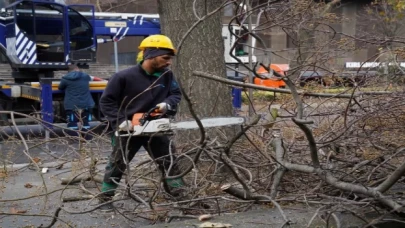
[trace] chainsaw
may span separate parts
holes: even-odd
[[[132,131],[116,131],[115,134],[117,136],[139,136],[152,135],[158,133],[169,134],[173,134],[173,130],[184,130],[195,129],[200,128],[195,120],[188,121],[174,122],[170,116],[160,112],[158,112],[158,107],[154,107],[145,113],[137,113],[133,115],[132,120]],[[241,117],[216,117],[212,118],[204,118],[200,120],[203,127],[205,128],[226,126],[243,124],[245,122],[245,118]]]

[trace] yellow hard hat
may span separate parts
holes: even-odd
[[[143,51],[139,51],[137,57],[136,62],[139,63],[143,60]]]
[[[160,48],[171,49],[175,54],[176,52],[176,51],[173,45],[171,39],[164,35],[151,35],[143,40],[139,46],[138,48],[142,51],[146,49],[144,48]]]

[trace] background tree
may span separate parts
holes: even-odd
[[[395,2],[387,0],[377,0],[379,1],[374,1],[359,13],[359,17],[364,18],[360,28],[362,35],[359,39],[366,40],[362,42],[365,46],[373,45],[378,47],[378,51],[377,55],[373,57],[372,61],[383,62],[389,62],[396,65],[387,66],[385,64],[380,73],[385,76],[387,84],[391,84],[404,81],[399,77],[394,75],[402,70],[398,63],[404,59],[405,53],[401,36],[405,31],[404,22],[405,22],[404,13],[402,7],[403,1],[397,1]],[[372,42],[377,43],[377,45],[373,44],[369,44]]]
[[[219,0],[198,0],[194,1],[186,0],[173,0],[171,1],[159,0],[159,11],[162,33],[170,37],[178,48],[179,53],[173,64],[172,70],[179,80],[184,90],[191,99],[196,112],[200,117],[219,116],[228,116],[232,114],[231,94],[228,86],[192,76],[192,72],[197,70],[211,73],[225,78],[226,74],[224,58],[224,45],[222,35],[222,16],[220,8],[224,2]],[[181,118],[188,115],[188,109],[184,102],[181,106],[179,115]]]

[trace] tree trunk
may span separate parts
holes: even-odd
[[[203,71],[211,73],[215,75],[226,77],[226,71],[224,57],[224,43],[222,37],[222,9],[200,23],[189,35],[184,42],[177,57],[175,59],[172,65],[172,69],[177,78],[193,102],[193,107],[199,117],[220,116],[228,116],[232,114],[232,103],[231,88],[223,84],[205,79],[194,77],[192,71]],[[170,37],[177,48],[182,38],[198,19],[193,13],[193,0],[158,0],[161,27],[162,33]],[[199,17],[202,17],[219,7],[223,1],[217,0],[196,0],[196,12]],[[184,99],[179,108],[178,118],[182,119],[189,118],[189,109]]]

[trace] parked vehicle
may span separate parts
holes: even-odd
[[[281,77],[274,75],[270,75],[268,71],[262,66],[257,70],[257,74],[261,77],[255,77],[254,80],[254,84],[259,85],[261,85],[274,88],[284,88],[286,85],[284,81]],[[288,71],[290,65],[286,64],[270,64],[270,68],[277,73],[282,76],[286,76],[286,71]]]

